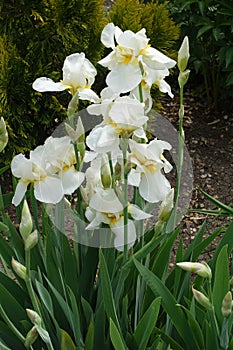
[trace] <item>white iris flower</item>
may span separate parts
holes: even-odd
[[[49,203],[56,204],[62,199],[65,194],[70,195],[80,186],[84,179],[84,174],[75,170],[74,165],[76,161],[73,146],[69,137],[65,137],[59,138],[48,138],[43,146],[39,146],[34,150],[30,152],[30,158],[28,159],[22,154],[17,155],[12,159],[11,168],[13,175],[19,179],[12,202],[16,206],[20,204],[27,190],[27,187],[31,182],[34,186],[34,194],[36,199],[44,203]]]
[[[91,91],[91,87],[94,82],[97,72],[95,68],[91,62],[86,58],[84,53],[75,53],[66,57],[63,67],[63,80],[60,82],[55,82],[51,79],[46,77],[41,77],[36,79],[32,85],[33,89],[40,92],[57,91],[62,91],[68,89],[73,96],[78,92],[80,99],[94,101],[99,98],[92,89]]]
[[[99,104],[93,104],[87,108],[90,114],[102,114],[104,119],[102,123],[93,129],[86,139],[87,146],[97,153],[114,152],[118,152],[119,148],[119,137],[128,133],[129,137],[132,133],[140,134],[140,137],[146,138],[143,126],[148,120],[148,117],[144,115],[144,104],[135,99],[125,96],[122,97],[117,97],[114,101],[104,100]]]
[[[171,145],[167,142],[159,140],[154,140],[147,144],[141,144],[136,142],[132,140],[129,140],[129,143],[131,151],[129,158],[131,162],[135,167],[130,171],[128,180],[130,184],[134,186],[139,187],[139,192],[142,197],[147,201],[153,203],[159,202],[164,200],[167,194],[171,188],[170,184],[166,178],[161,172],[162,168],[166,174],[168,172],[172,169],[172,165],[164,158],[163,153],[164,150],[171,150]]]
[[[108,189],[96,188],[96,193],[92,197],[88,206],[85,213],[86,217],[90,223],[86,228],[88,230],[92,230],[97,229],[101,227],[102,223],[109,225],[110,228],[114,235],[114,245],[117,250],[122,251],[124,250],[124,223],[123,206],[113,189]],[[128,238],[127,245],[129,250],[134,244],[136,239],[136,228],[133,220],[142,220],[147,219],[151,217],[151,215],[143,211],[135,205],[131,204],[128,204],[128,211],[132,218],[133,219],[128,219],[127,230],[128,234]]]
[[[149,40],[146,35],[146,31],[144,28],[136,33],[129,30],[123,31],[112,23],[108,23],[103,30],[101,37],[101,41],[107,48],[111,48],[113,51],[107,56],[98,62],[98,63],[112,71],[107,75],[106,82],[111,89],[117,93],[123,93],[130,92],[140,84],[143,78],[147,84],[151,86],[147,80],[149,76],[147,70],[162,71],[161,79],[163,80],[170,72],[167,70],[175,66],[176,62],[149,45]]]

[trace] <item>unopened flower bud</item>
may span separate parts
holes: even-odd
[[[210,279],[212,278],[212,272],[210,268],[207,263],[203,262],[199,263],[195,262],[180,262],[176,264],[178,266],[184,270],[193,273],[195,273],[202,277]]]
[[[37,230],[34,230],[27,238],[25,242],[25,249],[26,251],[30,250],[37,244],[38,240],[38,234]]]
[[[224,317],[228,317],[231,314],[232,310],[232,295],[231,291],[228,291],[228,292],[225,296],[222,302],[222,306],[221,310],[222,314]]]
[[[78,117],[77,126],[76,125],[76,130],[70,125],[66,123],[65,124],[66,131],[68,135],[74,143],[75,142],[84,142],[85,140],[85,132],[84,127],[82,121],[80,117]]]
[[[12,267],[15,272],[18,276],[24,280],[26,279],[26,267],[17,261],[12,257],[11,263],[12,265]]]
[[[35,325],[41,325],[41,318],[38,314],[38,313],[33,310],[29,309],[26,309],[27,314],[31,322]]]
[[[26,348],[26,349],[30,349],[30,348],[34,342],[35,342],[38,337],[38,333],[36,327],[37,326],[33,326],[29,331],[26,336],[26,338],[24,344]]]
[[[192,290],[195,300],[201,305],[205,308],[210,310],[211,308],[212,310],[212,305],[209,299],[201,292],[197,290],[192,287]]]
[[[178,81],[179,85],[181,88],[184,87],[187,82],[189,78],[190,70],[185,70],[184,72],[180,72],[178,77]]]
[[[28,205],[26,200],[24,200],[22,212],[21,221],[19,226],[19,230],[21,235],[24,240],[25,241],[32,231],[33,225],[32,219]]]
[[[121,180],[122,171],[122,167],[120,163],[118,161],[115,166],[115,172],[114,174],[115,178],[119,180],[120,178]]]
[[[174,188],[172,188],[167,194],[163,202],[161,203],[158,215],[159,220],[162,222],[166,222],[167,218],[168,219],[172,209],[174,205]]]
[[[102,157],[101,164],[101,179],[104,189],[110,188],[111,186],[112,180],[111,176],[109,163],[103,158]]]
[[[187,66],[190,55],[189,52],[189,40],[187,36],[185,36],[185,37],[178,52],[178,67],[180,71],[180,72],[184,72]]]
[[[0,151],[1,153],[7,144],[8,142],[8,133],[6,127],[5,121],[4,121],[3,117],[1,117],[0,122]]]

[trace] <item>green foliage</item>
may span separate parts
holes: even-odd
[[[109,15],[109,21],[112,21],[114,24],[119,26],[123,31],[128,29],[136,32],[145,27],[147,36],[150,37],[150,44],[154,47],[163,52],[172,58],[177,58],[174,49],[174,43],[178,40],[180,31],[179,28],[169,16],[169,12],[166,8],[167,3],[163,4],[159,4],[158,2],[144,4],[143,1],[131,0],[117,0],[113,5]]]
[[[233,44],[232,40],[233,24],[233,5],[232,1],[222,0],[192,0],[188,1],[184,0],[170,1],[168,6],[171,14],[176,23],[180,25],[182,36],[188,35],[190,40],[191,65],[203,80],[202,84],[205,86],[205,91],[209,104],[217,108],[221,101],[227,100],[228,104],[232,99],[233,71]],[[232,108],[232,103],[229,107]]]
[[[101,58],[102,47],[99,37],[105,23],[103,4],[102,0],[74,0],[70,1],[64,0],[53,0],[47,1],[41,0],[33,1],[23,0],[15,2],[0,0],[0,6],[1,12],[0,27],[0,115],[4,117],[7,124],[10,141],[1,160],[10,162],[12,154],[24,152],[40,144],[65,116],[67,111],[62,107],[68,103],[68,93],[57,94],[41,94],[33,91],[31,86],[36,77],[47,76],[58,81],[62,78],[62,67],[65,57],[70,54],[83,51],[94,64]]]

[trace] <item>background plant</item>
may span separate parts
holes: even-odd
[[[76,0],[49,1],[39,0],[35,2],[27,1],[7,1],[1,0],[0,5],[1,16],[0,24],[0,113],[4,118],[8,126],[10,141],[7,149],[1,159],[9,162],[13,154],[28,150],[44,140],[48,134],[67,114],[62,106],[68,103],[66,93],[58,97],[55,93],[51,99],[51,96],[35,93],[30,87],[37,76],[46,76],[50,72],[50,77],[56,80],[61,79],[60,72],[64,58],[67,54],[84,51],[95,64],[101,58],[102,46],[99,39],[102,28],[105,24],[103,2],[99,0],[84,1]]]
[[[205,86],[203,90],[205,94],[209,105],[216,109],[221,107],[221,103],[227,101],[228,105],[232,97],[233,73],[233,44],[232,40],[233,22],[233,6],[232,2],[222,0],[218,1],[213,0],[203,1],[192,0],[188,1],[178,0],[168,2],[167,6],[173,19],[181,28],[182,36],[188,35],[190,39],[190,50],[191,54],[190,63],[197,75],[196,76],[194,85],[198,87],[198,91],[201,92],[201,86]],[[202,80],[200,85],[200,76]]]

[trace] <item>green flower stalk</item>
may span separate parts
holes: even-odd
[[[24,200],[22,212],[21,221],[19,226],[19,230],[22,237],[25,242],[31,233],[33,228],[33,224],[31,214],[29,209],[28,204],[26,200]]]
[[[0,151],[1,153],[6,146],[8,142],[8,133],[6,127],[5,121],[4,121],[3,117],[1,117],[0,122]]]

